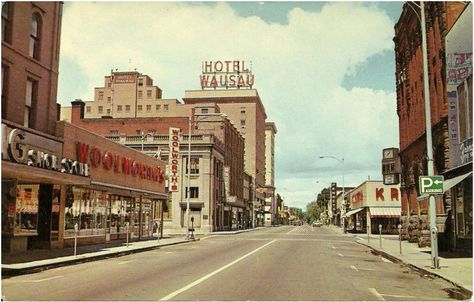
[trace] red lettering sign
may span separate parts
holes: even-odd
[[[131,159],[126,157],[123,158],[122,167],[122,172],[128,175],[129,173],[130,175],[131,169]]]
[[[112,168],[113,164],[113,156],[111,152],[110,151],[106,151],[104,154],[103,161],[103,165],[105,169],[110,170]]]
[[[398,189],[395,188],[391,188],[391,201],[396,200],[394,201],[398,201],[399,199],[399,193]]]
[[[114,155],[114,172],[120,172],[120,156],[118,155]]]
[[[92,152],[92,156],[91,160],[93,168],[94,167],[98,167],[100,165],[101,161],[101,153],[99,149],[95,148],[93,148]]]
[[[77,141],[76,147],[77,145],[77,151],[78,161],[82,163],[87,163],[87,161],[89,154],[89,145],[78,142]]]
[[[376,188],[376,200],[377,202],[380,198],[383,202],[384,201],[384,197],[383,192],[384,194],[384,189],[382,188]]]

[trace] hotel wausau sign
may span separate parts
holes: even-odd
[[[254,76],[250,68],[251,62],[231,60],[225,61],[206,61],[202,62],[202,75],[200,76],[200,80],[202,89],[209,88],[227,88],[225,89],[234,88],[238,89],[243,88],[249,88],[251,89],[254,84]]]

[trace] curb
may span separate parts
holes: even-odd
[[[2,278],[27,274],[34,273],[54,268],[77,264],[110,258],[119,257],[136,253],[138,253],[156,249],[167,246],[189,243],[201,240],[197,238],[193,240],[172,242],[154,246],[141,247],[129,250],[120,251],[97,255],[93,255],[85,257],[80,257],[57,262],[55,263],[34,265],[30,267],[18,268],[11,268],[2,266]]]
[[[445,277],[436,273],[417,266],[413,264],[405,262],[401,259],[386,252],[377,249],[362,242],[356,241],[359,244],[367,247],[371,249],[371,253],[375,255],[380,255],[390,260],[395,263],[401,263],[406,266],[413,270],[425,275],[429,275],[437,277],[447,281],[452,284],[460,290],[460,294],[464,296],[461,300],[470,299],[472,296],[472,291],[453,281],[448,279]]]

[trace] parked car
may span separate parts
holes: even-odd
[[[323,225],[322,222],[318,221],[314,221],[316,222],[313,222],[312,226],[315,227],[321,227]]]

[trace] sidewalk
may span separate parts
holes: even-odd
[[[155,238],[154,239],[129,242],[128,246],[124,240],[110,242],[102,244],[78,246],[76,252],[76,256],[74,256],[74,248],[54,249],[43,249],[33,250],[22,253],[8,254],[2,253],[2,275],[7,276],[25,274],[39,271],[55,267],[96,260],[111,257],[141,252],[158,248],[165,246],[180,244],[200,240],[199,237],[205,236],[228,235],[240,234],[240,233],[253,231],[265,228],[266,227],[259,227],[257,228],[233,231],[215,232],[204,234],[195,234],[196,240],[186,240],[184,234],[167,234],[169,237],[159,240]]]
[[[439,257],[440,269],[431,269],[431,251],[430,247],[421,248],[415,243],[411,243],[406,240],[402,241],[402,252],[400,255],[400,243],[398,239],[398,235],[382,235],[382,248],[380,244],[379,236],[372,234],[369,241],[366,234],[357,234],[347,233],[348,236],[352,236],[358,238],[358,243],[371,248],[374,252],[394,261],[403,263],[413,269],[429,275],[434,275],[450,282],[463,289],[467,295],[472,295],[473,285],[473,259],[460,257],[452,258]],[[341,227],[330,226],[329,229],[337,233],[343,234]]]
[[[74,248],[32,250],[24,253],[8,254],[2,253],[2,275],[4,276],[25,274],[60,266],[69,265],[77,263],[97,260],[109,257],[119,256],[134,253],[155,249],[160,247],[191,242],[194,240],[187,240],[181,237],[177,238],[152,239],[141,241],[137,241],[129,242],[128,247],[125,241],[118,241],[95,245],[79,246],[77,248],[76,256],[74,256]]]

